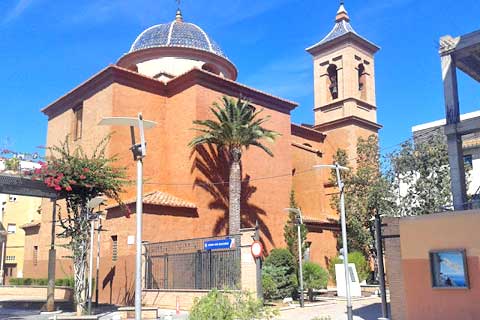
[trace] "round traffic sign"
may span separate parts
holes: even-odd
[[[258,241],[254,241],[251,246],[251,252],[254,257],[257,258],[261,256],[262,256],[263,252],[263,248],[262,244]]]

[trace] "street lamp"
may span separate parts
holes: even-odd
[[[297,221],[298,246],[299,271],[300,293],[300,305],[303,309],[304,305],[304,298],[303,293],[304,289],[303,284],[303,278],[302,253],[301,232],[301,226],[303,223],[302,214],[300,209],[298,208],[285,208],[284,210],[288,212],[292,212],[296,213]]]
[[[340,193],[341,220],[342,237],[343,249],[343,258],[345,278],[346,291],[347,301],[347,320],[353,320],[352,305],[350,289],[350,278],[348,270],[348,251],[347,240],[346,223],[346,219],[344,197],[344,185],[341,179],[340,170],[348,171],[349,168],[341,166],[337,163],[330,165],[325,164],[312,166],[314,169],[318,169],[327,168],[336,170],[337,183]]]
[[[135,320],[141,320],[141,296],[142,292],[141,281],[142,259],[142,222],[143,200],[143,159],[146,155],[146,144],[144,134],[144,129],[154,128],[157,122],[144,120],[141,113],[139,113],[137,118],[125,117],[113,117],[103,118],[98,125],[106,125],[111,126],[115,125],[122,126],[129,126],[130,128],[132,145],[131,149],[133,154],[134,159],[137,163],[137,182],[136,217],[136,249],[135,272]],[[134,130],[135,126],[139,128],[140,139],[140,143],[136,144]]]
[[[105,203],[106,199],[100,196],[99,196],[90,200],[87,204],[88,214],[89,214],[88,218],[90,222],[91,227],[90,234],[90,241],[89,264],[89,276],[88,299],[88,314],[91,315],[92,297],[92,289],[93,267],[93,257],[94,235],[94,226],[95,222],[100,216],[100,212],[93,213],[94,208],[99,207]],[[98,287],[98,282],[96,286]]]

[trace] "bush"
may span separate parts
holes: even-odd
[[[69,278],[57,279],[55,281],[55,285],[58,286],[62,286],[69,287],[73,288],[74,286],[74,278],[72,277],[73,278]],[[94,280],[93,278],[92,280]]]
[[[262,272],[262,284],[264,288],[264,295],[267,300],[280,299],[292,296],[297,285],[297,281],[295,269],[295,262],[294,258],[288,249],[273,249],[265,260],[264,266]]]
[[[45,286],[49,285],[48,284],[48,279],[44,278],[32,279],[34,278],[10,278],[9,280],[9,284],[12,285],[16,285],[20,286],[24,285]],[[73,288],[74,284],[74,279],[72,278],[65,278],[61,279],[56,279],[55,281],[55,285],[58,286],[64,286]]]
[[[361,282],[367,279],[371,272],[369,265],[366,259],[362,253],[358,251],[355,251],[348,254],[349,263],[354,263],[358,274],[359,280]],[[338,257],[334,257],[336,258],[331,259],[329,263],[329,272],[332,280],[335,281],[335,264],[339,264],[344,262]]]
[[[322,289],[327,287],[328,280],[329,276],[327,271],[319,265],[315,263],[311,262],[304,262],[303,265],[303,271],[304,287],[308,290],[310,301],[313,301],[313,289]]]
[[[226,294],[214,289],[205,296],[200,299],[196,298],[189,317],[190,320],[239,320],[262,319],[273,319],[274,316],[278,314],[275,310],[263,306],[263,302],[255,298],[254,298],[252,294],[247,292],[242,292],[232,293],[234,297],[233,299],[229,298]]]

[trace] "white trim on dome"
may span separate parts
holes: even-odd
[[[169,46],[170,46],[171,42],[171,37],[173,32],[173,28],[175,24],[178,21],[174,20],[176,21],[171,22],[169,27],[169,31],[168,33],[166,45]]]
[[[204,36],[207,42],[209,47],[209,51],[213,53],[218,54],[213,48],[209,37],[203,29],[196,25],[192,23],[189,23],[198,29]]]

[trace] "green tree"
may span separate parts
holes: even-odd
[[[354,167],[347,171],[342,171],[341,173],[344,184],[346,219],[348,238],[348,246],[350,250],[363,252],[364,256],[369,256],[370,252],[370,248],[373,244],[373,238],[370,231],[371,219],[377,212],[386,213],[394,203],[393,201],[391,183],[381,171],[380,154],[378,144],[378,139],[376,135],[371,135],[367,138],[358,138],[356,152],[357,156],[355,160]],[[338,149],[333,159],[341,165],[349,167],[351,165],[345,150]],[[339,213],[339,194],[332,196],[331,202],[332,208],[336,208]],[[336,184],[336,173],[332,169],[331,182]]]
[[[297,283],[295,259],[294,258],[288,249],[273,249],[265,260],[262,272],[262,284],[265,289],[265,298],[270,300],[275,299],[279,299],[292,296],[295,290]]]
[[[284,237],[287,247],[295,259],[296,264],[298,267],[298,241],[297,218],[297,213],[291,210],[288,213],[289,217],[284,227]],[[306,240],[308,231],[306,227],[303,223],[300,228],[301,242],[302,252],[305,253],[307,248]],[[299,207],[295,199],[295,192],[292,190],[290,194],[290,202],[289,207],[299,209]]]
[[[370,267],[363,253],[358,251],[353,251],[348,254],[348,258],[349,262],[354,264],[356,268],[360,282],[368,279],[371,272]],[[343,260],[338,257],[333,257],[329,262],[328,269],[331,277],[335,282],[335,264],[342,264]]]
[[[241,226],[240,216],[241,182],[241,158],[243,149],[247,149],[251,146],[259,147],[269,155],[273,157],[273,152],[260,141],[263,140],[273,142],[279,134],[277,132],[264,128],[262,125],[268,121],[269,116],[261,118],[260,115],[263,110],[256,111],[247,101],[240,99],[235,99],[225,96],[222,99],[222,106],[215,102],[210,109],[216,120],[195,120],[193,123],[198,126],[194,129],[202,133],[193,139],[189,144],[192,148],[203,144],[211,144],[215,145],[219,148],[224,148],[228,151],[230,158],[229,197],[229,234],[238,234]]]
[[[313,289],[323,289],[327,287],[328,281],[329,276],[327,271],[318,264],[311,262],[304,262],[303,265],[303,271],[304,287],[308,290],[309,300],[313,302]]]
[[[388,155],[391,164],[388,173],[395,187],[398,206],[395,211],[391,212],[392,215],[404,216],[428,214],[440,211],[452,203],[451,192],[449,165],[447,148],[444,136],[440,134],[435,134],[428,138],[414,142],[410,140],[401,145],[400,149]]]

